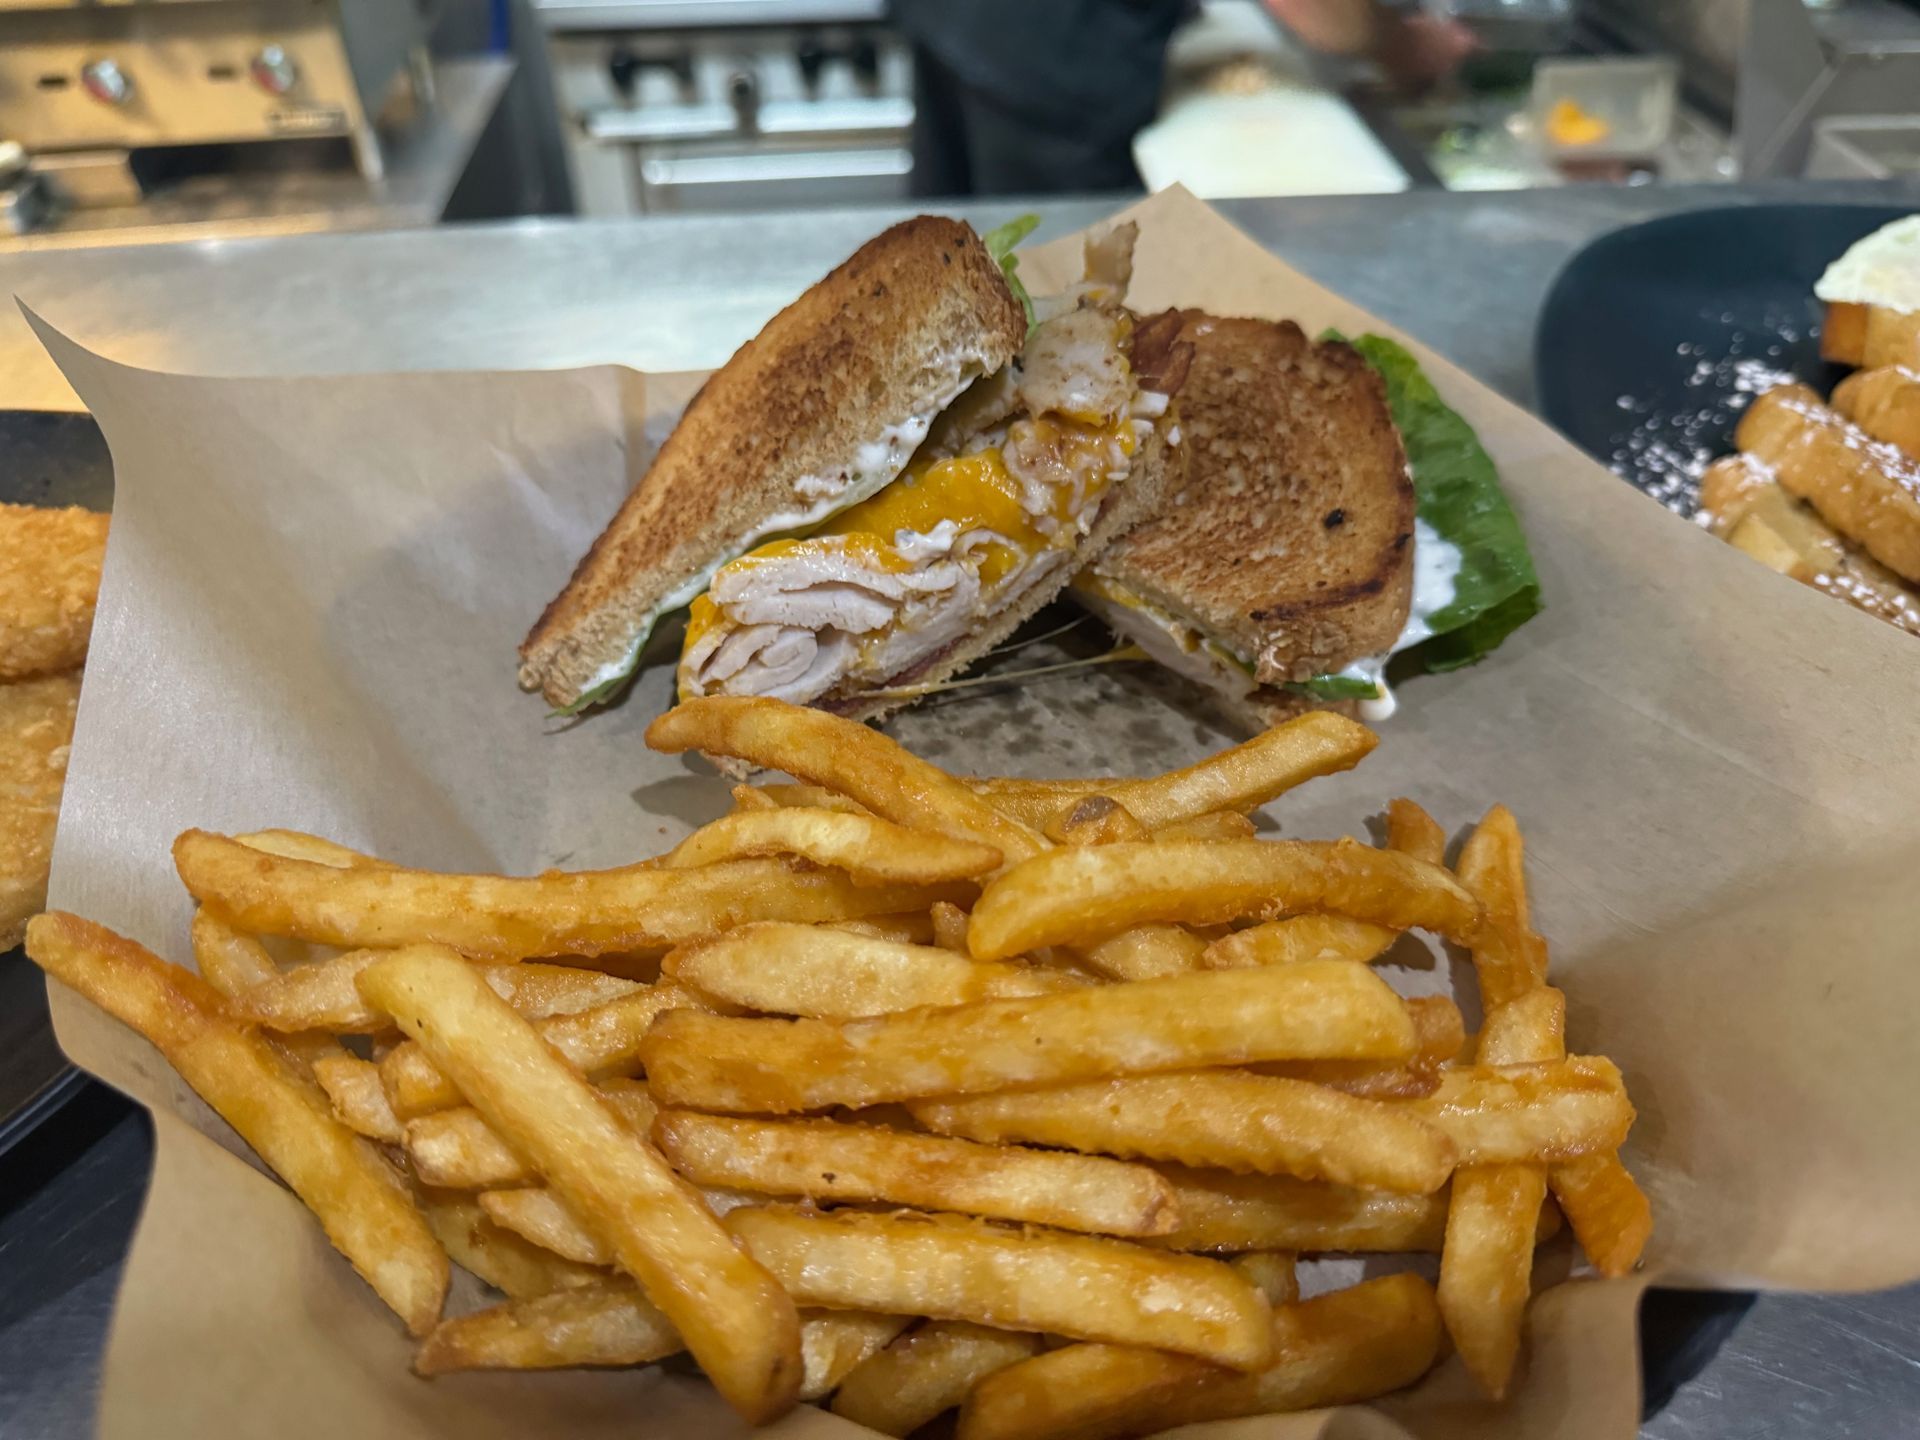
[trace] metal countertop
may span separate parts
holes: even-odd
[[[210,239],[185,244],[0,255],[0,283],[78,339],[126,363],[201,373],[262,374],[349,370],[548,367],[616,361],[651,370],[717,364],[785,301],[902,211],[871,209],[770,216],[597,222],[540,221],[372,235]],[[1525,403],[1529,398],[1533,320],[1555,271],[1579,246],[1603,231],[1681,209],[1801,199],[1920,202],[1920,185],[1766,185],[1228,201],[1220,208],[1267,247]],[[118,1273],[151,1164],[145,1119],[98,1088],[0,1162],[0,1436],[60,1437],[89,1435],[98,1365]],[[1876,1440],[1909,1434],[1920,1411],[1920,1287],[1868,1297],[1764,1296],[1725,1348],[1642,1432],[1646,1440]],[[15,312],[0,316],[0,408],[77,408],[77,402]],[[1115,209],[1115,198],[960,207],[983,228],[1032,207],[1047,217],[1039,238],[1081,226]]]

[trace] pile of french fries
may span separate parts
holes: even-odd
[[[1631,1270],[1649,1236],[1649,1206],[1616,1154],[1634,1115],[1614,1065],[1564,1051],[1564,997],[1546,984],[1547,947],[1531,928],[1519,829],[1496,806],[1445,869],[1442,829],[1409,800],[1388,807],[1384,846],[1257,839],[1247,815],[1305,780],[1354,766],[1375,743],[1364,726],[1310,714],[1185,770],[1145,780],[967,780],[940,771],[865,726],[772,701],[714,697],[672,709],[648,730],[655,749],[708,752],[796,778],[734,791],[735,810],[660,857],[617,869],[511,878],[412,871],[295,831],[181,835],[173,858],[193,900],[196,975],[88,921],[55,912],[32,921],[27,949],[40,966],[142,1033],[313,1210],[333,1244],[418,1339],[417,1372],[642,1365],[687,1351],[741,1416],[763,1423],[806,1401],[898,1437],[957,1407],[960,1440],[1137,1436],[1200,1421],[1352,1403],[1414,1383],[1453,1345],[1489,1395],[1505,1393],[1519,1354],[1536,1248],[1565,1219],[1599,1273]],[[1402,1000],[1373,967],[1407,929],[1428,930],[1472,955],[1486,1016],[1472,1049],[1451,999]],[[1299,1255],[1437,1253],[1438,1287],[1413,1268],[1302,1300],[1294,1271]],[[451,1262],[506,1298],[447,1319]]]

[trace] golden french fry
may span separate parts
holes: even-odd
[[[400,950],[361,974],[360,985],[433,1059],[498,1133],[545,1176],[548,1183],[609,1246],[673,1323],[723,1397],[749,1421],[767,1421],[791,1407],[801,1382],[797,1311],[770,1274],[735,1247],[694,1189],[674,1175],[659,1154],[451,949],[421,946]]]
[[[449,1281],[449,1261],[403,1182],[373,1145],[333,1119],[321,1097],[257,1036],[232,1018],[217,993],[202,979],[102,927],[57,911],[29,921],[26,952],[43,969],[149,1039],[187,1083],[225,1119],[314,1212],[330,1240],[415,1335],[426,1333],[437,1320]]]
[[[946,949],[898,944],[833,928],[768,922],[740,927],[714,938],[678,948],[663,960],[662,973],[702,994],[765,1013],[839,1020],[881,1015],[928,1006],[951,1006],[983,999],[1042,995],[1083,988],[1074,978],[1049,967],[977,962]]]
[[[911,1317],[858,1311],[822,1311],[803,1316],[801,1339],[804,1376],[798,1397],[804,1402],[818,1401],[832,1392],[848,1374],[892,1342],[912,1323]]]
[[[1124,981],[1155,979],[1200,969],[1209,944],[1179,925],[1150,924],[1130,928],[1076,952],[1078,958],[1094,971],[1108,979]]]
[[[493,1223],[472,1195],[432,1191],[422,1198],[422,1207],[432,1231],[456,1263],[513,1299],[527,1299],[598,1282],[606,1278],[603,1272],[558,1256]]]
[[[1003,816],[956,779],[863,724],[817,710],[759,698],[715,696],[684,702],[655,719],[645,732],[649,747],[672,754],[695,749],[778,770],[850,797],[885,819],[962,838],[997,850],[1011,863],[1046,849],[1047,841],[1028,827]]]
[[[356,1133],[384,1143],[399,1144],[404,1141],[405,1132],[388,1099],[377,1064],[346,1052],[336,1046],[332,1054],[316,1056],[310,1063],[315,1079],[327,1096],[335,1117]]]
[[[1489,1011],[1513,998],[1544,983],[1547,967],[1546,943],[1531,930],[1524,873],[1523,841],[1514,816],[1504,805],[1493,806],[1461,848],[1457,869],[1461,882],[1481,900],[1486,919],[1481,934],[1469,941],[1484,1005]]]
[[[1152,838],[1161,841],[1251,839],[1257,834],[1255,824],[1245,815],[1233,810],[1221,810],[1172,821],[1153,828]]]
[[[1295,1257],[1292,1253],[1277,1251],[1254,1251],[1235,1256],[1229,1263],[1259,1288],[1271,1305],[1278,1306],[1297,1302],[1299,1298]]]
[[[679,984],[661,983],[576,1015],[550,1017],[535,1024],[543,1040],[591,1080],[600,1081],[633,1074],[640,1069],[639,1046],[657,1015],[673,1008],[713,1009],[717,1003]],[[403,1120],[462,1104],[461,1094],[418,1045],[403,1041],[379,1062],[382,1078],[393,1112]]]
[[[1208,945],[1199,963],[1206,968],[1248,968],[1254,966],[1293,963],[1309,959],[1344,959],[1365,964],[1386,953],[1400,932],[1338,914],[1306,914],[1256,925],[1226,935]]]
[[[581,873],[552,872],[534,877],[441,874],[390,867],[338,867],[266,854],[223,836],[189,829],[174,842],[174,862],[189,892],[245,930],[353,948],[440,942],[477,958],[503,960],[544,955],[601,955],[668,946],[756,919],[826,921],[904,910],[955,895],[913,886],[862,886],[834,871],[799,872],[785,859],[742,860],[683,872],[634,867]]]
[[[1387,842],[1390,849],[1411,855],[1435,866],[1444,864],[1446,834],[1437,821],[1422,807],[1410,799],[1398,798],[1390,802],[1387,812]]]
[[[559,1196],[542,1187],[484,1190],[474,1197],[480,1209],[494,1224],[559,1257],[587,1266],[612,1267],[617,1261],[610,1247],[587,1227]]]
[[[282,829],[269,829],[235,836],[237,842],[252,849],[286,858],[304,860],[340,868],[370,867],[391,868],[388,862],[320,837],[302,832]]]
[[[1169,1186],[1148,1168],[1106,1159],[1003,1147],[826,1120],[766,1121],[670,1110],[662,1112],[653,1129],[654,1141],[679,1173],[696,1183],[776,1195],[835,1201],[869,1201],[1121,1236],[1165,1234],[1177,1221]]]
[[[931,1321],[920,1326],[867,1360],[845,1377],[830,1406],[837,1415],[882,1434],[903,1438],[944,1412],[959,1405],[973,1385],[986,1376],[1039,1352],[1039,1337],[955,1321]]]
[[[1619,1159],[1617,1152],[1602,1151],[1552,1165],[1547,1175],[1554,1195],[1592,1264],[1602,1275],[1619,1276],[1630,1273],[1637,1265],[1653,1228],[1650,1202]]]
[[[530,1184],[539,1178],[537,1169],[473,1107],[458,1106],[416,1118],[405,1125],[405,1145],[417,1175],[426,1184],[450,1190],[469,1190]],[[658,1112],[643,1084],[615,1079],[598,1091],[601,1097],[637,1135],[647,1136]]]
[[[679,870],[743,859],[792,854],[820,866],[843,870],[862,884],[934,885],[981,876],[998,868],[1002,857],[997,849],[921,829],[912,829],[878,817],[821,808],[777,808],[763,812],[725,816],[700,828],[658,862],[662,869]]]
[[[1216,971],[1019,999],[1006,999],[843,1022],[737,1019],[679,1011],[660,1016],[641,1046],[652,1093],[662,1104],[720,1111],[774,1114],[1072,1082],[1096,1077],[1273,1059],[1354,1058],[1405,1059],[1413,1050],[1415,1034],[1405,1006],[1377,975],[1345,962],[1310,962],[1247,971]]]
[[[1444,997],[1421,997],[1405,1002],[1416,1033],[1416,1051],[1406,1062],[1397,1064],[1373,1061],[1331,1060],[1278,1062],[1252,1067],[1259,1073],[1306,1081],[1370,1099],[1409,1099],[1429,1095],[1438,1088],[1441,1069],[1457,1057],[1465,1042],[1464,1020],[1456,1004]]]
[[[536,1297],[519,1299],[442,1322],[415,1353],[414,1370],[423,1376],[487,1369],[521,1370],[586,1366],[633,1366],[660,1359],[684,1349],[682,1338],[666,1315],[625,1278],[610,1278]]]
[[[1619,1147],[1635,1117],[1616,1065],[1603,1057],[1571,1057],[1556,1063],[1505,1068],[1465,1067],[1444,1071],[1439,1088],[1431,1096],[1407,1102],[1405,1108],[1429,1120],[1453,1141],[1462,1165],[1566,1160]]]
[[[1148,840],[1150,832],[1124,805],[1107,795],[1095,794],[1075,800],[1046,822],[1042,832],[1058,845],[1094,845]]]
[[[1432,1192],[1444,1184],[1455,1163],[1455,1150],[1442,1133],[1405,1106],[1365,1100],[1303,1082],[1226,1070],[1108,1080],[1051,1089],[1034,1089],[915,1103],[909,1109],[926,1128],[991,1144],[1022,1142],[1102,1153],[1312,1179],[1417,1194]]]
[[[386,1017],[369,1005],[359,992],[355,981],[360,972],[387,952],[362,948],[287,970],[249,990],[237,1005],[247,1019],[267,1029],[284,1032],[370,1033],[387,1027]],[[535,962],[476,964],[476,972],[519,1012],[531,1018],[578,1013],[644,989],[639,983],[596,970]]]
[[[1269,1307],[1251,1283],[1220,1262],[1151,1250],[1124,1241],[999,1227],[957,1217],[841,1210],[820,1214],[786,1206],[732,1210],[723,1222],[802,1304],[961,1319],[994,1326],[1145,1345],[1199,1356],[1246,1370],[1264,1364],[1269,1352]]]
[[[934,902],[930,910],[934,944],[939,948],[963,955],[967,954],[966,935],[968,920],[967,912],[949,902]]]
[[[1272,1250],[1287,1251],[1373,1253],[1431,1252],[1440,1250],[1446,1218],[1446,1193],[1412,1194],[1350,1188],[1280,1176],[1234,1174],[1228,1171],[1162,1166],[1162,1175],[1172,1185],[1181,1222],[1178,1229],[1149,1243],[1182,1250],[1232,1252]]]
[[[1481,1065],[1506,1066],[1547,1063],[1562,1059],[1565,1054],[1565,995],[1553,987],[1542,986],[1525,992],[1490,1011],[1485,1017],[1477,1046],[1477,1060]]]
[[[832,922],[823,922],[824,927],[889,940],[903,944],[930,945],[935,943],[936,936],[929,908],[921,910]],[[935,900],[935,905],[952,903]]]
[[[849,814],[868,815],[872,812],[852,799],[821,786],[790,783],[770,783],[761,785],[736,785],[731,792],[739,810],[786,808],[827,809]]]
[[[1440,1355],[1441,1325],[1431,1286],[1419,1276],[1399,1273],[1274,1310],[1272,1325],[1273,1361],[1253,1374],[1235,1375],[1178,1357],[1112,1345],[1068,1346],[1000,1370],[979,1382],[962,1407],[955,1440],[1123,1440],[1198,1423],[1356,1403],[1409,1385],[1429,1370]]]
[[[1536,1164],[1464,1165],[1453,1176],[1437,1298],[1448,1331],[1471,1376],[1492,1399],[1504,1398],[1518,1355],[1526,1306],[1529,1298],[1535,1234],[1546,1189],[1544,1166]]]
[[[275,960],[257,938],[239,932],[208,910],[198,909],[191,926],[192,943],[200,975],[226,1000],[242,1009],[247,997],[260,987],[277,981],[281,973]],[[318,1066],[347,1054],[331,1036],[320,1034],[298,1034],[275,1037],[276,1047],[318,1075]]]
[[[969,941],[976,959],[1001,960],[1048,944],[1086,945],[1133,926],[1161,920],[1207,925],[1294,911],[1331,911],[1394,929],[1423,928],[1467,944],[1479,930],[1480,908],[1473,896],[1441,868],[1350,840],[1323,842],[1241,841],[1124,844],[1056,849],[1014,866],[989,883],[972,910]]]

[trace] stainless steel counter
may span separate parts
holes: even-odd
[[[870,211],[733,219],[668,219],[600,224],[532,223],[365,236],[214,240],[171,246],[0,256],[0,284],[85,342],[129,363],[211,373],[557,366],[620,360],[646,369],[704,366],[721,360],[775,309],[895,214]],[[1801,198],[1920,201],[1920,186],[1764,186],[1241,201],[1222,206],[1237,223],[1290,262],[1436,347],[1517,399],[1529,399],[1533,318],[1554,272],[1585,240],[1619,225],[1685,208]],[[98,1095],[0,1162],[0,1436],[77,1436],[89,1433],[93,1387],[116,1271],[131,1232],[150,1157],[142,1120]],[[1920,1410],[1920,1289],[1863,1297],[1764,1297],[1718,1357],[1644,1428],[1646,1440],[1879,1440],[1913,1433]],[[0,407],[70,407],[77,403],[15,315],[0,316]],[[1047,203],[1044,237],[1107,214],[1113,201]],[[993,204],[963,211],[984,228],[1025,207]]]

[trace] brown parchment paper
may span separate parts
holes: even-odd
[[[1641,1112],[1627,1158],[1653,1195],[1659,1227],[1643,1278],[1571,1282],[1536,1299],[1528,1374],[1504,1411],[1476,1400],[1455,1363],[1383,1409],[1209,1427],[1218,1436],[1630,1437],[1639,1411],[1634,1311],[1647,1278],[1706,1286],[1865,1289],[1920,1277],[1920,1136],[1909,1098],[1920,1091],[1920,885],[1920,650],[1910,639],[1776,576],[1638,496],[1537,421],[1416,345],[1441,393],[1477,426],[1523,516],[1549,609],[1475,669],[1411,682],[1372,759],[1275,807],[1288,834],[1358,834],[1393,794],[1412,794],[1456,831],[1504,799],[1527,828],[1539,924],[1552,941],[1574,1049],[1613,1054]],[[556,723],[513,685],[514,645],[614,507],[697,378],[584,371],[216,380],[131,371],[37,326],[50,351],[105,430],[117,469],[116,513],[55,860],[52,898],[187,962],[188,905],[167,857],[179,829],[299,826],[417,865],[513,869],[612,863],[658,847],[726,808],[726,786],[697,762],[648,753],[640,731],[668,701],[668,671],[647,673],[624,706],[581,724]],[[55,1024],[72,1058],[155,1109],[158,1167],[126,1277],[104,1377],[101,1433],[120,1437],[713,1436],[741,1429],[698,1381],[661,1372],[412,1378],[405,1337],[303,1214],[140,1040],[56,987]],[[893,726],[918,751],[959,770],[1023,773],[1146,772],[1185,762],[1227,740],[1175,685],[1143,668],[1113,667],[920,706]],[[1133,208],[1142,228],[1132,300],[1383,331],[1176,189]],[[1022,274],[1038,290],[1071,278],[1074,242],[1030,254]],[[856,1433],[835,1418],[803,1410],[779,1434]],[[1445,964],[1411,986],[1446,986]]]

